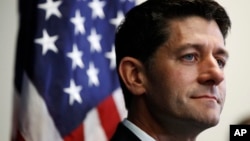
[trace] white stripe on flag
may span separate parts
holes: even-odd
[[[119,87],[119,89],[115,90],[113,95],[113,99],[114,101],[120,116],[120,119],[123,120],[127,115],[127,111],[125,107],[124,99],[123,96],[122,91]]]
[[[48,112],[47,108],[41,96],[40,96],[31,82],[28,78],[25,72],[24,74],[23,85],[23,89],[20,100],[21,100],[20,106],[20,121],[21,127],[20,131],[22,135],[26,141],[62,141],[62,139],[54,124],[54,123]]]
[[[106,141],[108,140],[103,129],[101,124],[100,121],[98,113],[99,112],[95,109],[97,108],[95,108],[88,112],[88,113],[85,119],[84,124],[84,130],[85,134],[84,132],[85,141]]]

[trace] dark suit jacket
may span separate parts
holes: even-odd
[[[114,135],[113,136],[110,141],[141,141],[136,135],[125,126],[121,123],[119,123],[119,124]]]

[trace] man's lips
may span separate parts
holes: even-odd
[[[209,99],[214,100],[218,102],[219,102],[218,98],[216,96],[210,95],[201,95],[199,96],[193,96],[190,98],[195,99]]]

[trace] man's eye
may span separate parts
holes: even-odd
[[[224,60],[218,59],[217,58],[217,62],[220,68],[224,68],[226,63],[225,62]]]
[[[186,54],[188,55],[184,55],[182,58],[183,60],[188,61],[193,61],[197,58],[194,57],[197,57],[193,54]]]

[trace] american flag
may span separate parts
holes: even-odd
[[[38,141],[106,141],[111,137],[118,122],[126,115],[119,83],[115,69],[116,66],[114,48],[114,34],[116,28],[123,18],[125,13],[136,4],[134,0],[19,0],[20,26],[17,45],[15,76],[15,87],[16,87],[13,134],[13,140]]]

